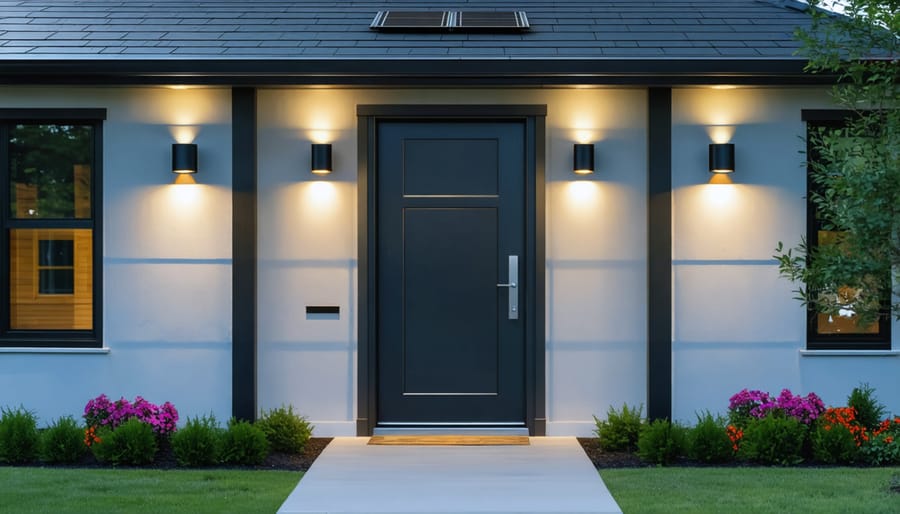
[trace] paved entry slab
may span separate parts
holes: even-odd
[[[367,445],[368,438],[335,438],[323,452],[280,508],[279,513],[525,513],[622,513],[575,438],[571,437],[535,437],[528,446],[383,446]]]

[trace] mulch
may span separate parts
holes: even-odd
[[[638,456],[633,453],[627,452],[617,452],[605,451],[601,449],[598,438],[576,438],[596,469],[624,468],[635,468],[648,466],[648,464],[642,461]]]

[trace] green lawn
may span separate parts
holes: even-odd
[[[900,493],[889,492],[892,475],[900,475],[900,468],[653,468],[602,470],[600,474],[625,513],[783,513],[900,513]],[[74,513],[85,512],[198,513],[209,512],[274,513],[302,477],[301,472],[210,470],[121,470],[0,467],[0,512],[28,513],[33,512]]]
[[[9,467],[0,467],[0,512],[35,513],[185,513],[274,513],[300,480],[302,472],[215,470],[193,470],[77,469]]]
[[[900,475],[900,467],[888,468],[654,468],[601,470],[600,474],[625,514],[644,513],[820,513],[900,513],[900,493],[889,492],[892,475]]]

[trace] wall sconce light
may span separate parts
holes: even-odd
[[[315,174],[324,175],[332,172],[332,144],[312,144],[311,155],[311,172]]]
[[[172,172],[178,174],[190,174],[197,173],[198,169],[198,156],[196,144],[183,144],[177,143],[172,145]]]
[[[735,170],[734,144],[709,144],[709,173],[733,173]]]
[[[574,173],[581,175],[590,174],[594,172],[594,144],[574,144],[574,156],[573,169]]]

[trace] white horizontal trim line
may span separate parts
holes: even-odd
[[[900,350],[808,350],[802,349],[799,351],[801,356],[812,357],[844,357],[848,356],[855,357],[871,357],[876,356],[895,357],[900,356]]]
[[[0,354],[107,354],[111,351],[109,347],[95,348],[62,348],[50,347],[46,348],[40,347],[0,347]]]

